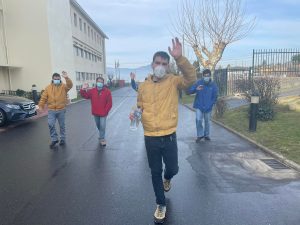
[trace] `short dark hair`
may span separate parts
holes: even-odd
[[[205,71],[204,69],[202,73],[203,75],[204,76],[208,74],[210,77],[211,75],[211,70],[209,69],[205,69]]]
[[[53,73],[52,78],[53,79],[55,77],[59,77],[60,78],[61,77],[60,74],[56,73]]]
[[[102,80],[104,84],[104,78],[102,77],[97,77],[96,79],[96,83],[98,80]]]
[[[163,51],[159,51],[155,53],[153,57],[153,63],[156,57],[160,57],[164,59],[167,59],[168,63],[170,60],[170,56],[168,55],[169,54]]]

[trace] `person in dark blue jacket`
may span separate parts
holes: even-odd
[[[136,91],[138,91],[138,85],[135,81],[135,73],[131,72],[130,74],[131,80],[131,87]]]
[[[218,95],[218,88],[216,84],[212,81],[211,76],[211,72],[208,68],[203,71],[203,78],[199,80],[188,89],[188,94],[192,94],[196,93],[193,106],[196,110],[196,119],[197,137],[196,142],[199,143],[201,139],[210,140],[210,122],[211,112],[214,104],[216,103]],[[203,125],[203,119],[204,121],[204,128]]]

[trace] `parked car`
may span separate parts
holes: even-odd
[[[15,96],[0,95],[0,127],[6,124],[7,122],[12,121],[24,120],[26,118],[34,116],[37,114],[36,110],[36,106],[34,102],[31,100],[26,98]]]

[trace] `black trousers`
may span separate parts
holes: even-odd
[[[170,180],[173,176],[177,174],[179,169],[178,164],[178,153],[176,133],[173,133],[165,136],[155,137],[145,136],[145,143],[147,154],[149,166],[151,170],[153,188],[155,193],[156,199],[156,203],[160,205],[166,205],[165,201],[165,197],[164,193],[162,176],[163,166],[162,161],[165,165],[164,174],[164,178]]]

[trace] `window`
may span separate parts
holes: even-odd
[[[83,72],[82,71],[81,76],[83,81],[85,81],[85,73]]]
[[[76,72],[76,80],[79,81],[80,81],[80,72]]]
[[[75,44],[73,47],[75,57],[76,55],[76,50],[77,52],[76,47]]]
[[[94,37],[95,43],[97,39],[96,38],[96,33],[94,33]]]
[[[85,49],[84,53],[85,51],[85,58],[88,58],[88,53]]]
[[[82,20],[83,19],[79,18],[79,25],[81,32],[82,30]]]
[[[86,33],[86,23],[84,21],[84,33]]]
[[[89,60],[91,60],[91,53],[89,53]]]
[[[81,53],[81,57],[84,57],[84,53],[83,49],[80,49]]]
[[[76,55],[79,56],[79,49],[80,48],[76,47]]]
[[[90,37],[90,27],[88,25],[88,37]]]
[[[93,30],[91,28],[91,37],[93,41]]]
[[[74,15],[74,26],[77,27],[77,16],[75,12]]]

